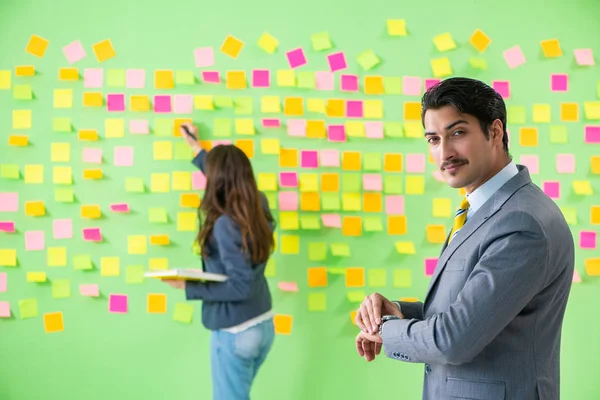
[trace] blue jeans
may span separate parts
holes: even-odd
[[[272,317],[242,332],[235,334],[224,331],[212,331],[211,342],[211,369],[213,389],[213,400],[249,400],[252,383],[260,367],[265,360],[272,346],[274,339],[274,325]]]

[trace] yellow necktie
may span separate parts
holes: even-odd
[[[462,201],[458,210],[455,215],[453,226],[448,243],[449,244],[463,226],[465,224],[467,215],[467,211],[470,205],[466,197]]]

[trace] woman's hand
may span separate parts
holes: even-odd
[[[175,279],[168,279],[165,278],[161,279],[161,281],[166,283],[170,286],[176,289],[185,289],[185,284],[186,284],[185,280]]]
[[[200,152],[202,148],[198,140],[198,129],[192,123],[186,122],[181,125],[180,128],[181,135],[189,146],[196,154]],[[186,127],[193,137],[187,134],[183,127]]]

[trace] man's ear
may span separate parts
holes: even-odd
[[[495,119],[490,127],[491,138],[501,143],[502,143],[502,140],[504,132],[504,128],[502,122],[498,119]]]

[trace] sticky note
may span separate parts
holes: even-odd
[[[379,65],[381,61],[377,55],[375,54],[373,50],[369,49],[364,51],[358,55],[356,59],[359,65],[366,71],[370,70],[374,68]]]
[[[490,44],[491,40],[484,32],[477,28],[470,38],[469,41],[472,46],[480,52],[484,52]]]
[[[84,107],[100,107],[104,105],[104,101],[101,92],[84,92],[83,95],[83,103]]]
[[[547,58],[553,58],[562,56],[562,51],[558,39],[549,39],[547,40],[542,40],[540,43],[543,53]]]
[[[475,57],[471,57],[470,59],[469,57],[469,64],[472,68],[480,70],[486,70],[488,67],[487,60],[484,58]]]
[[[10,70],[0,70],[0,90],[7,90],[11,88],[12,79]]]
[[[128,309],[128,296],[123,294],[109,294],[109,312],[114,313],[127,313]]]
[[[280,246],[280,250],[281,254],[298,254],[300,250],[300,243],[299,236],[295,235],[281,235]]]
[[[434,45],[435,45],[438,51],[442,52],[454,49],[456,48],[456,45],[450,33],[448,32],[443,34],[438,35],[433,38]]]
[[[403,215],[398,215],[394,216],[387,216],[388,228],[388,235],[399,235],[406,234],[407,228],[406,217]]]
[[[66,117],[54,117],[52,121],[52,130],[56,132],[71,132],[71,119]]]
[[[445,77],[449,76],[453,74],[452,66],[448,57],[443,57],[441,58],[436,58],[431,60],[431,66],[434,77]]]
[[[340,88],[342,91],[351,92],[357,92],[359,89],[358,75],[354,75],[342,74],[340,77]],[[385,85],[385,77],[384,79],[384,87]]]
[[[408,288],[412,286],[412,271],[409,269],[394,269],[393,274],[393,287],[400,288]]]
[[[581,231],[580,234],[579,244],[581,249],[596,249],[597,243],[597,233],[594,231]]]
[[[73,264],[73,268],[76,270],[89,270],[93,269],[93,264],[90,255],[86,254],[78,254],[74,256],[72,260]]]
[[[261,36],[258,41],[258,46],[262,49],[269,54],[273,54],[276,50],[279,44],[279,41],[273,36],[271,34],[267,32],[263,32]]]
[[[322,32],[319,32],[311,35],[311,43],[314,50],[319,51],[327,50],[333,47],[333,45],[329,33],[326,31]]]
[[[406,194],[423,194],[425,185],[424,178],[423,176],[406,176]]]
[[[584,102],[584,110],[585,118],[588,120],[600,120],[600,101],[595,101],[597,102]]]
[[[78,61],[86,57],[87,54],[80,41],[76,40],[67,45],[62,48],[63,53],[69,63],[69,64],[73,64]]]
[[[102,214],[99,205],[82,205],[81,208],[81,217],[84,218],[88,218],[93,219],[100,218]]]
[[[109,277],[114,276],[120,276],[120,261],[119,257],[100,257],[100,264],[101,276]]]
[[[327,243],[323,242],[310,242],[308,245],[308,257],[309,261],[324,261],[327,256]]]
[[[15,249],[0,249],[0,266],[8,267],[12,267],[17,266],[17,253]]]
[[[600,143],[600,126],[585,126],[585,135],[584,137],[585,143],[593,143],[595,144]]]
[[[396,251],[400,254],[405,254],[407,255],[416,254],[416,250],[414,244],[414,242],[396,242],[395,245]]]
[[[90,297],[97,297],[100,295],[99,288],[98,284],[80,284],[79,287],[80,294],[83,296]]]
[[[0,221],[0,232],[13,233],[15,233],[15,223],[11,221]]]
[[[147,250],[147,240],[145,235],[128,235],[128,254],[146,254]]]
[[[595,62],[593,54],[592,49],[588,48],[586,49],[576,49],[574,50],[574,54],[577,64],[581,66],[594,66]]]
[[[104,75],[104,71],[100,68],[85,68],[84,71],[84,88],[101,88],[103,85]]]
[[[166,313],[167,309],[167,301],[166,294],[159,294],[151,293],[147,295],[147,313]]]
[[[25,50],[26,52],[35,56],[41,59],[44,55],[48,46],[49,42],[48,40],[37,35],[32,35],[27,45]]]
[[[191,70],[177,70],[175,73],[175,83],[178,85],[192,85],[195,83],[195,79],[194,72]]]
[[[533,147],[538,146],[538,131],[536,127],[528,128],[522,127],[519,131],[519,142],[520,146],[529,147]]]
[[[331,252],[331,254],[335,257],[350,257],[351,254],[350,247],[347,243],[342,243],[334,242],[330,244]]]
[[[292,331],[293,316],[289,315],[284,315],[278,314],[274,316],[274,321],[275,333],[278,334],[290,335]]]
[[[437,265],[438,258],[427,258],[424,260],[425,274],[427,276],[432,276],[434,272]]]
[[[446,233],[444,225],[426,225],[426,234],[428,242],[433,243],[444,243],[446,239]]]
[[[292,68],[292,70],[277,70],[276,74],[276,78],[277,84],[280,87],[295,87],[296,85],[296,77],[295,72]]]
[[[102,237],[100,228],[85,228],[82,230],[82,234],[84,241],[100,242],[102,241]]]
[[[20,179],[20,174],[19,165],[17,164],[0,164],[0,178],[9,179]]]
[[[345,271],[345,281],[346,287],[365,287],[365,273],[364,268],[360,267],[354,267],[352,268],[347,268]]]
[[[113,47],[112,43],[110,39],[106,39],[93,45],[92,48],[96,57],[97,61],[101,63],[116,56],[116,53]]]
[[[36,298],[31,298],[29,299],[23,299],[18,302],[19,307],[20,319],[24,319],[37,317],[39,312],[38,309],[38,302]]]
[[[69,279],[56,279],[52,281],[52,298],[67,298],[71,297],[71,288]]]
[[[178,212],[177,217],[177,231],[197,231],[197,212]]]
[[[244,42],[237,38],[229,34],[225,39],[221,46],[220,51],[224,54],[234,59],[238,57],[244,45]]]
[[[326,293],[314,292],[310,292],[308,295],[308,311],[326,311],[327,307],[326,298]]]
[[[9,318],[11,317],[10,304],[9,302],[5,301],[0,301],[0,318]]]
[[[13,89],[13,98],[16,100],[31,100],[33,99],[33,95],[32,88],[30,84],[22,84],[18,85],[15,85]]]
[[[54,108],[73,108],[73,93],[72,89],[54,89]]]
[[[556,181],[547,181],[543,182],[543,192],[551,198],[556,199],[560,198],[560,182]]]
[[[42,283],[47,281],[47,276],[46,272],[35,272],[29,271],[31,272],[27,272],[27,282],[29,282]]]
[[[556,92],[564,92],[568,91],[568,75],[566,74],[552,74],[551,77],[551,91]]]
[[[386,24],[387,26],[387,31],[389,36],[406,36],[407,34],[406,25],[406,21],[402,19],[389,19]]]
[[[338,214],[322,214],[321,216],[323,224],[325,227],[334,228],[341,228],[341,216]]]
[[[56,202],[67,203],[72,203],[74,200],[74,192],[72,188],[56,188],[54,192],[54,199]]]
[[[77,68],[60,68],[59,73],[59,80],[64,81],[77,81],[79,78],[79,73]]]
[[[25,231],[25,247],[26,251],[37,251],[44,250],[45,246],[45,236],[44,231]]]
[[[527,61],[519,45],[517,45],[508,49],[503,52],[503,56],[509,68],[513,69],[524,64]]]
[[[31,110],[13,110],[12,117],[13,122],[12,123],[12,129],[18,130],[31,129],[32,125],[32,114]]]
[[[562,173],[569,174],[575,173],[575,154],[556,154],[556,168],[558,173]]]
[[[144,279],[144,270],[143,266],[127,266],[126,269],[126,273],[125,280],[127,284],[139,284],[143,283]]]
[[[45,209],[44,202],[42,201],[29,201],[25,203],[25,214],[28,216],[41,216],[45,215]]]
[[[67,262],[67,252],[65,247],[49,247],[47,250],[47,265],[50,267],[61,267],[66,266]]]
[[[26,135],[10,135],[9,138],[9,146],[20,147],[24,147],[28,145],[28,136]]]
[[[593,195],[593,189],[590,181],[576,180],[572,182],[573,191],[578,195]]]

